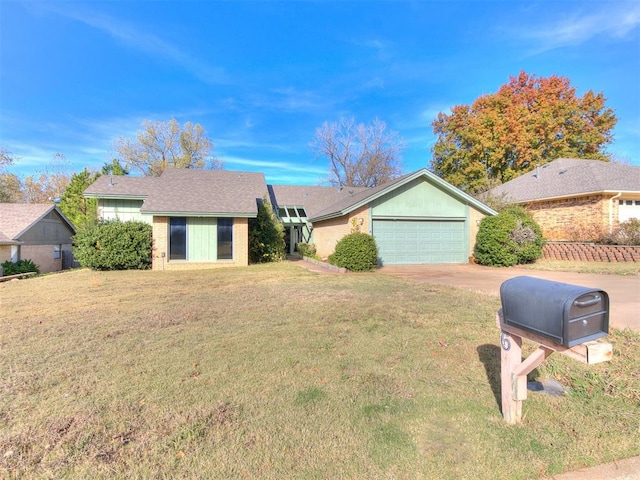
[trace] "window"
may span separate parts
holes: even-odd
[[[169,227],[169,260],[186,260],[186,247],[187,243],[186,234],[186,217],[171,217]]]
[[[233,218],[218,218],[217,223],[217,259],[220,260],[233,259]]]
[[[60,259],[61,257],[61,255],[62,245],[54,245],[54,251],[53,258],[56,259]]]

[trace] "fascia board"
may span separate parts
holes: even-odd
[[[636,195],[640,195],[640,191],[636,190],[598,190],[596,191],[591,191],[572,194],[538,198],[532,199],[515,201],[510,203],[520,204],[533,203],[565,199],[577,198],[586,196],[595,195],[609,194],[616,195],[619,193],[624,194]],[[508,196],[507,199],[508,202]]]
[[[197,212],[191,211],[187,212],[175,211],[149,211],[141,209],[141,213],[147,215],[174,217],[195,217],[228,218],[256,218],[258,213],[236,212],[229,213],[229,212],[222,213],[210,212]]]

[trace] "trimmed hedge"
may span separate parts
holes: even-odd
[[[34,262],[29,259],[24,259],[14,263],[10,261],[6,261],[1,264],[4,276],[8,276],[18,274],[33,272],[40,273],[39,268]]]
[[[152,228],[149,224],[138,221],[132,221],[122,222],[118,220],[102,221],[79,230],[75,236],[73,248],[75,258],[82,266],[96,270],[109,270],[150,269],[152,262]]]
[[[542,250],[545,243],[540,227],[522,208],[513,207],[504,210],[495,216],[485,217],[481,222],[477,236],[474,251],[474,255],[478,263],[490,266],[512,266],[517,264],[532,263],[542,256]]]
[[[378,250],[375,240],[372,236],[361,232],[356,232],[344,236],[337,244],[334,253],[329,256],[328,260],[330,264],[345,268],[351,271],[368,271],[373,269],[377,266]]]

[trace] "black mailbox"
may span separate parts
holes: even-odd
[[[505,323],[535,333],[563,346],[570,347],[605,336],[608,332],[609,320],[609,299],[607,293],[598,289],[556,282],[524,276],[519,276],[503,282],[500,288],[503,318]]]

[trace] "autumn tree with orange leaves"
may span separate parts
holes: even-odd
[[[472,105],[456,105],[449,115],[441,112],[431,125],[438,138],[433,148],[432,170],[450,183],[470,193],[479,193],[542,165],[562,157],[609,160],[609,154],[604,150],[613,140],[612,130],[617,120],[613,110],[605,106],[605,98],[602,92],[596,94],[590,90],[580,97],[568,78],[555,75],[545,78],[521,72],[517,77],[510,77],[509,83],[501,87],[497,93],[484,95],[475,100]]]

